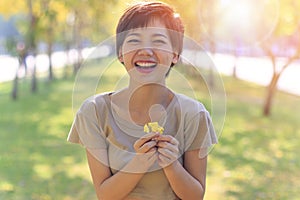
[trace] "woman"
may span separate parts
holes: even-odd
[[[145,199],[165,200],[172,199],[203,199],[205,191],[206,168],[207,162],[207,148],[218,141],[212,125],[209,114],[201,103],[183,95],[174,92],[167,88],[165,81],[170,69],[177,63],[182,50],[184,29],[180,18],[169,5],[158,2],[142,2],[134,5],[127,9],[119,21],[117,28],[117,42],[116,46],[118,58],[128,72],[130,79],[128,87],[118,91],[96,95],[86,100],[78,111],[69,134],[68,141],[82,144],[86,149],[87,158],[95,189],[98,199],[107,199],[111,200],[122,199],[130,200]],[[144,125],[150,122],[156,122],[163,128],[163,134],[154,131],[144,132]]]

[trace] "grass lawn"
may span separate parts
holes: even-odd
[[[78,145],[67,144],[66,138],[73,119],[72,98],[74,78],[58,79],[51,83],[40,80],[38,93],[33,95],[29,91],[29,80],[21,80],[19,85],[20,92],[19,101],[10,101],[10,95],[11,83],[0,83],[0,199],[10,200],[29,199],[37,200],[60,199],[65,200],[96,199],[90,177],[83,149]],[[300,199],[300,195],[298,190],[300,183],[300,142],[300,97],[277,92],[273,106],[272,115],[268,118],[262,116],[262,106],[265,89],[254,84],[234,79],[230,77],[223,77],[227,98],[227,108],[226,119],[222,133],[217,144],[209,155],[206,200],[223,199],[243,200],[252,199]],[[112,68],[107,68],[97,87],[97,91],[113,90],[119,87],[113,84],[123,75],[123,71],[117,71]],[[203,102],[209,102],[204,97]],[[118,85],[124,84],[121,80]]]

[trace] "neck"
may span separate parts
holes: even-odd
[[[111,97],[114,104],[120,108],[118,111],[120,115],[124,118],[134,122],[135,123],[143,125],[147,122],[154,121],[158,121],[161,117],[165,115],[165,111],[172,99],[174,94],[164,85],[154,84],[148,84],[139,87],[133,88],[135,87],[130,87],[126,88],[115,94]]]
[[[129,95],[128,93],[130,110],[137,111],[148,111],[150,107],[154,105],[154,104],[158,104],[163,106],[166,107],[170,100],[171,91],[164,85],[156,84],[148,84],[138,87],[129,87],[128,89]]]

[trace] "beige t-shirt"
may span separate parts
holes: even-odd
[[[79,143],[89,150],[93,156],[110,167],[113,175],[122,169],[134,155],[133,145],[136,140],[144,135],[143,126],[132,123],[127,119],[122,118],[118,113],[118,109],[112,104],[108,93],[104,93],[94,96],[86,100],[79,109],[73,123],[68,137],[68,141],[74,143]],[[166,109],[164,115],[159,119],[158,123],[164,127],[164,134],[169,134],[176,138],[179,142],[180,157],[178,159],[182,164],[182,156],[186,151],[209,147],[217,142],[217,138],[209,114],[205,108],[201,103],[181,94],[176,94]],[[155,163],[139,182],[134,190],[130,193],[129,197],[133,199],[140,199],[171,200],[178,199],[172,189],[167,179],[159,165]],[[136,173],[133,171],[127,171],[131,173]],[[199,157],[206,156],[199,154]],[[102,155],[105,151],[105,156]]]

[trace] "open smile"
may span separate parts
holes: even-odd
[[[157,63],[156,62],[142,61],[138,61],[134,63],[135,66],[139,72],[144,73],[148,73],[152,72],[157,65]]]
[[[149,62],[137,61],[139,62],[135,62],[135,66],[141,68],[152,68],[156,67],[157,63],[153,62]]]

